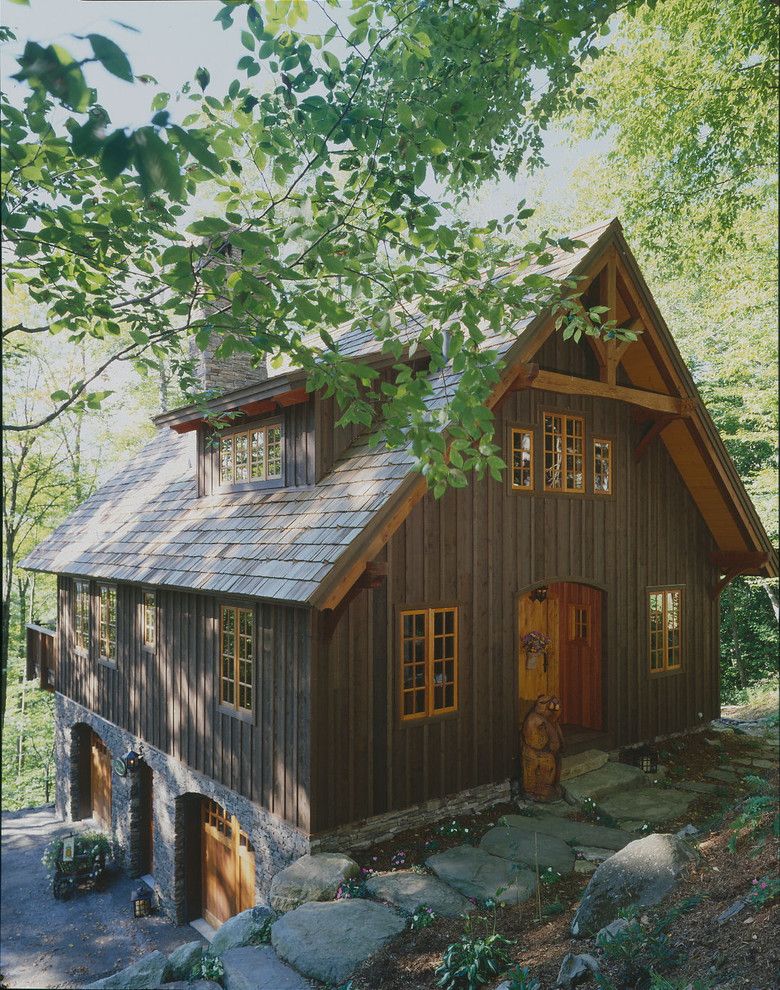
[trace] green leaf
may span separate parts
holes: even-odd
[[[162,141],[153,128],[145,127],[135,131],[132,141],[134,148],[134,159],[142,190],[145,197],[162,188],[174,198],[179,198],[183,190],[183,179],[176,155],[171,147]]]
[[[198,84],[202,92],[205,91],[210,82],[211,77],[209,71],[204,67],[199,67],[196,71],[194,75],[195,80]]]
[[[205,140],[193,132],[175,125],[170,129],[181,144],[198,162],[217,174],[221,174],[225,170],[220,160],[208,146]]]
[[[247,31],[242,31],[240,36],[242,44],[250,51],[254,52],[255,42],[254,35]]]
[[[95,56],[107,71],[128,82],[133,82],[133,75],[131,66],[126,54],[114,41],[102,35],[89,33],[88,38]]]
[[[114,179],[126,169],[132,157],[132,144],[124,130],[116,130],[104,142],[101,158],[103,174],[110,180]]]

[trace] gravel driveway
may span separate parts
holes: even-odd
[[[41,859],[46,846],[53,838],[94,826],[91,821],[65,824],[55,816],[53,806],[2,813],[2,865],[0,949],[1,985],[16,988],[78,988],[124,967],[155,948],[168,953],[178,945],[199,938],[190,926],[177,927],[160,915],[138,920],[132,918],[130,895],[135,883],[120,873],[113,873],[105,892],[79,891],[68,901],[55,901]]]

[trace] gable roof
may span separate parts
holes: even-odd
[[[408,449],[369,448],[366,436],[355,439],[328,474],[316,486],[197,496],[195,434],[173,432],[174,417],[158,417],[159,431],[153,440],[21,562],[26,569],[216,593],[243,595],[332,609],[426,490],[425,480],[415,471]],[[766,573],[776,573],[776,557],[713,423],[700,401],[678,437],[670,425],[661,437],[675,460],[692,456],[685,443],[701,443],[711,456],[700,481],[705,503],[717,496],[739,523],[737,536],[724,530],[718,537],[716,516],[704,514],[718,545],[725,550],[765,550],[771,554]],[[558,252],[550,265],[536,270],[559,278],[589,272],[609,248],[616,250],[650,313],[654,331],[646,346],[663,352],[678,385],[677,395],[696,398],[694,383],[645,285],[615,219],[574,235],[586,245],[572,253]],[[491,335],[483,345],[497,351],[507,364],[490,404],[495,405],[550,332],[550,319],[541,316],[527,319],[511,333]],[[345,353],[363,357],[377,353],[376,339],[368,331],[344,333],[339,341]],[[430,403],[435,408],[458,378],[446,369],[436,380]],[[652,379],[642,385],[663,394],[670,391],[662,375],[658,380]],[[250,393],[245,389],[220,401],[231,401]],[[276,386],[288,382],[290,372],[282,372]],[[273,380],[255,388],[265,390],[273,386]]]

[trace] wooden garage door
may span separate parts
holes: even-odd
[[[92,816],[103,826],[110,829],[111,825],[112,778],[111,755],[107,748],[99,736],[92,732],[90,742],[90,785],[92,808]]]
[[[216,802],[204,798],[202,805],[202,828],[203,832],[202,853],[202,907],[204,919],[216,927],[235,914],[254,906],[255,902],[255,853],[247,834],[242,831],[237,818],[228,816],[224,809]]]

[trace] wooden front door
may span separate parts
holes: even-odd
[[[247,834],[242,831],[237,818],[228,816],[224,809],[216,802],[204,798],[201,805],[202,823],[202,908],[204,920],[216,928],[234,915],[255,905],[255,854]]]
[[[518,652],[519,718],[521,723],[539,695],[556,695],[561,702],[561,723],[599,730],[603,728],[602,712],[601,645],[601,591],[586,585],[567,582],[549,585],[544,601],[534,601],[529,593],[522,594],[518,604]],[[523,646],[523,637],[532,630],[544,633],[550,640],[546,658],[529,656]]]
[[[111,829],[112,778],[112,764],[110,752],[98,735],[92,732],[90,738],[90,772],[91,814],[103,827]]]

